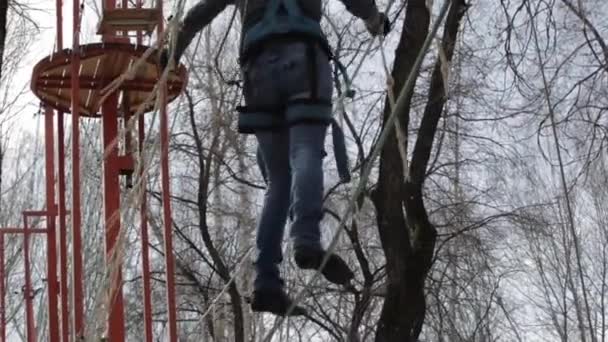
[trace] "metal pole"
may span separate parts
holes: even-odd
[[[64,120],[64,112],[58,112],[58,118],[57,122],[58,130],[58,168],[59,202],[59,229],[60,273],[60,288],[61,310],[61,316],[62,342],[69,342],[70,332],[69,300],[68,283],[68,254],[67,237],[68,235],[66,213],[66,183],[65,160],[65,143]]]
[[[169,155],[169,139],[167,109],[167,88],[165,83],[160,89],[160,113],[161,161],[162,193],[164,231],[164,244],[166,275],[166,286],[169,342],[177,342],[177,321],[176,302],[174,272],[174,263],[172,243],[172,223],[170,197],[170,179],[168,155]],[[160,36],[163,32],[162,0],[157,2],[161,12],[158,28]]]
[[[108,322],[108,340],[120,342],[125,340],[125,331],[122,286],[122,260],[119,250],[115,248],[120,232],[120,191],[118,157],[118,93],[114,92],[102,105],[102,130],[104,153],[103,167],[104,197],[104,212],[106,232],[105,242],[106,246],[106,267],[110,266],[115,267],[110,274],[112,278],[108,289],[109,293],[110,303]],[[104,9],[116,9],[116,0],[103,0]],[[110,35],[103,35],[102,41],[114,41],[117,37]]]
[[[110,310],[108,330],[108,341],[125,341],[122,287],[121,255],[116,247],[120,232],[120,191],[118,157],[118,145],[116,141],[118,137],[118,118],[117,109],[118,93],[113,93],[102,105],[102,124],[104,153],[103,170],[104,212],[106,231],[106,266],[115,267],[110,274],[112,278],[109,285]]]
[[[23,248],[24,257],[25,279],[24,293],[25,299],[26,308],[26,312],[27,342],[36,342],[36,333],[34,321],[33,302],[33,295],[31,283],[30,257],[29,252],[29,242],[28,221],[26,216],[24,216],[24,228],[23,235],[24,233]]]
[[[79,80],[80,53],[79,48],[80,18],[80,5],[78,0],[73,0],[73,50],[71,64],[71,85],[72,131],[72,208],[71,212],[72,226],[72,244],[73,290],[73,317],[75,338],[79,340],[84,338],[84,305],[82,248],[81,229],[80,174],[80,161],[79,102],[80,97]]]
[[[56,0],[56,22],[57,44],[57,50],[60,51],[63,49],[63,25],[62,4],[62,0]]]
[[[142,38],[143,36],[141,31],[139,29],[136,34],[137,36],[137,42],[139,46],[142,42]],[[143,3],[142,5],[142,0],[137,0],[136,3],[136,8],[140,9],[141,7],[142,9]]]
[[[144,301],[144,319],[145,341],[148,342],[153,342],[152,329],[152,315],[151,292],[151,276],[150,272],[148,227],[146,183],[146,174],[143,164],[140,168],[139,178],[141,182],[141,196],[142,196],[140,217],[141,225],[142,255],[143,279]],[[140,163],[143,163],[143,158],[144,156],[143,149],[145,137],[145,117],[141,115],[138,121],[139,144],[140,158]]]
[[[49,334],[50,342],[59,342],[58,294],[56,236],[56,222],[57,210],[55,202],[55,179],[54,175],[55,171],[54,161],[55,153],[54,149],[53,110],[46,106],[45,115],[45,142],[46,176],[47,236],[47,271],[48,293]]]
[[[0,336],[0,342],[6,342],[6,316],[5,293],[5,266],[4,243],[4,234],[0,232],[0,327],[1,331]]]
[[[70,332],[69,304],[68,281],[68,258],[67,235],[68,237],[66,214],[66,183],[65,160],[65,143],[64,120],[64,112],[58,112],[57,120],[58,132],[58,168],[59,202],[59,233],[60,267],[60,288],[61,310],[61,322],[62,342],[69,342]]]
[[[161,161],[163,214],[164,222],[164,246],[166,270],[166,286],[168,317],[168,330],[170,342],[177,342],[177,326],[174,272],[174,262],[172,244],[172,219],[171,215],[169,169],[168,156],[169,146],[167,111],[167,105],[166,86],[163,86],[161,92],[161,108],[160,112],[161,120]]]
[[[145,115],[140,115],[138,119],[138,136],[139,148],[140,168],[139,179],[141,183],[141,194],[142,198],[141,203],[140,214],[142,253],[143,289],[144,291],[143,297],[144,305],[144,334],[146,342],[153,342],[153,336],[152,304],[151,299],[151,278],[149,254],[149,247],[147,205],[147,195],[146,178],[147,174],[145,170],[144,159],[145,125]],[[141,45],[143,38],[142,32],[137,30],[137,46]],[[142,9],[142,0],[136,0],[136,9]]]
[[[59,233],[60,265],[59,269],[61,310],[61,334],[62,342],[69,342],[69,326],[70,322],[69,315],[68,273],[67,248],[67,225],[65,212],[66,204],[66,184],[65,161],[65,143],[64,120],[64,113],[58,110],[57,117],[58,155],[58,181],[59,201],[58,205],[59,213]],[[57,51],[63,50],[63,27],[62,0],[56,0],[56,7]]]

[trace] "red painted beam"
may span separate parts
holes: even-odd
[[[118,156],[118,144],[114,143],[118,136],[118,93],[113,93],[102,105],[102,131],[104,151],[103,171],[104,187],[104,211],[106,230],[106,268],[112,263],[115,278],[109,283],[110,300],[111,298],[108,326],[108,341],[121,342],[125,340],[125,329],[122,290],[122,259],[109,260],[112,255],[116,258],[122,254],[115,248],[120,231],[120,190]],[[116,0],[103,0],[104,9],[114,9],[116,5]],[[114,42],[118,38],[113,35],[103,34],[102,42]]]
[[[122,291],[122,262],[120,250],[116,246],[120,231],[120,194],[118,144],[114,143],[118,136],[118,115],[117,111],[118,97],[114,92],[102,106],[102,130],[104,151],[103,172],[104,214],[106,230],[106,267],[113,267],[110,269],[112,278],[109,289],[110,306],[108,336],[109,341],[121,342],[125,340],[123,300]]]
[[[42,217],[55,216],[57,215],[54,203],[52,207],[46,210],[34,211],[24,211],[22,212],[25,217]],[[53,124],[52,118],[53,116],[51,108],[47,108],[47,114],[49,110],[51,112],[50,116],[51,118],[50,125],[51,130],[52,128],[52,122]],[[54,149],[54,146],[52,142],[51,141],[50,147]],[[50,165],[54,167],[54,162]],[[52,130],[50,134],[53,134]],[[46,149],[49,146],[45,146]],[[45,125],[47,124],[45,121]],[[53,137],[51,136],[51,138],[55,138]],[[54,152],[53,150],[50,151]]]
[[[80,58],[80,43],[79,39],[80,33],[80,0],[73,0],[73,42],[71,60],[71,75],[72,127],[72,213],[71,217],[72,221],[72,261],[73,277],[72,281],[73,295],[73,310],[74,332],[75,340],[84,340],[84,333],[85,329],[84,314],[83,266],[82,255],[81,212],[80,175],[80,149],[79,112],[79,97],[80,93],[79,82]]]
[[[151,279],[149,255],[149,248],[147,207],[146,184],[145,179],[147,175],[143,167],[141,167],[139,174],[142,188],[141,193],[142,198],[140,211],[141,229],[142,257],[143,287],[144,292],[143,296],[144,304],[144,324],[145,342],[153,342],[152,327],[152,314],[151,291]],[[138,124],[140,160],[143,160],[144,155],[145,127],[145,118],[143,115],[139,117]]]
[[[67,89],[71,88],[71,76],[50,75],[48,76],[41,76],[36,82],[36,87],[41,90],[48,89]],[[142,91],[152,91],[158,80],[145,78],[139,78],[134,80],[127,80],[123,81],[120,87],[121,90]],[[101,90],[101,88],[114,80],[115,79],[102,78],[86,76],[81,76],[79,80],[80,88],[88,90]],[[167,84],[170,90],[179,89],[183,86],[183,81],[168,81]]]
[[[0,228],[0,235],[7,234],[23,234],[27,231],[24,228],[16,228],[9,227],[5,228]],[[33,228],[35,229],[29,228],[28,227],[27,232],[29,234],[45,234],[49,231],[46,229]]]
[[[53,110],[47,107],[45,115],[45,149],[46,201],[47,211],[41,212],[47,215],[47,264],[48,304],[49,326],[49,342],[59,342],[58,294],[56,236],[56,219],[57,211],[55,201],[55,172],[54,159],[55,155],[54,144],[54,133]],[[24,216],[33,215],[35,212],[24,212]]]
[[[6,314],[5,291],[5,267],[4,238],[4,234],[0,234],[0,331],[0,342],[6,342]]]
[[[62,4],[62,0],[56,0],[56,24],[57,46],[57,51],[61,51],[63,48],[63,21]]]
[[[142,196],[140,212],[141,230],[142,256],[143,289],[144,313],[144,330],[145,342],[153,342],[153,330],[151,290],[151,278],[149,254],[148,219],[147,215],[148,209],[147,205],[146,172],[143,166],[140,170],[141,191]],[[144,157],[145,127],[145,116],[140,115],[138,119],[138,139],[140,155],[140,159],[142,162]],[[137,31],[137,46],[142,44],[143,35],[141,31]],[[136,4],[136,8],[142,8],[143,5],[142,0],[137,0]]]
[[[176,301],[174,272],[174,260],[172,242],[172,223],[170,197],[170,180],[169,165],[168,161],[169,141],[166,96],[166,91],[162,91],[161,100],[161,158],[162,196],[163,200],[164,242],[166,277],[166,289],[168,317],[168,330],[170,342],[177,342],[177,328]]]
[[[59,110],[57,119],[58,133],[58,167],[59,209],[59,237],[60,265],[59,269],[60,279],[61,321],[62,342],[69,342],[70,332],[69,300],[68,283],[68,258],[67,235],[68,237],[66,214],[66,194],[65,143],[64,120],[64,113]]]
[[[24,290],[25,301],[26,311],[26,322],[27,342],[35,342],[37,341],[35,324],[34,320],[33,297],[33,293],[31,283],[30,255],[29,250],[29,239],[28,224],[27,219],[24,215],[24,239],[23,243],[25,283]]]
[[[59,201],[58,205],[59,213],[59,282],[59,290],[61,306],[60,312],[61,320],[61,338],[62,342],[69,342],[69,326],[68,301],[69,299],[67,283],[67,228],[65,212],[66,202],[65,158],[64,117],[64,113],[60,110],[57,114],[58,156],[58,183]],[[56,0],[56,21],[57,51],[63,50],[63,0]]]
[[[136,37],[137,45],[141,45],[142,41],[143,35],[142,31],[137,31],[136,33]],[[136,0],[136,8],[142,8],[143,6],[142,0]]]
[[[175,288],[174,271],[174,260],[172,242],[172,221],[170,195],[170,183],[169,162],[168,158],[169,152],[169,133],[167,109],[167,86],[161,86],[160,93],[160,129],[161,151],[161,181],[163,209],[165,265],[166,269],[166,285],[168,326],[168,338],[169,342],[177,342],[177,317]],[[163,20],[159,20],[158,31],[161,36],[164,30]],[[160,9],[161,13],[160,17],[163,18],[163,0],[158,0],[157,3]]]

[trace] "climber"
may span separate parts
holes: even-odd
[[[280,275],[279,266],[283,259],[281,246],[288,214],[291,218],[290,234],[294,248],[294,259],[298,268],[314,270],[319,268],[326,251],[322,246],[320,223],[322,218],[323,178],[322,161],[325,155],[324,145],[327,128],[332,122],[332,92],[331,49],[320,25],[321,15],[321,0],[203,0],[189,10],[178,29],[171,65],[176,65],[195,35],[207,25],[230,4],[236,5],[240,13],[243,25],[241,33],[239,63],[242,71],[245,106],[239,107],[238,128],[240,133],[254,134],[258,142],[260,162],[267,181],[267,190],[258,223],[256,243],[258,254],[255,264],[256,275],[251,303],[253,311],[284,315],[293,302],[285,292],[283,280]],[[384,13],[379,12],[373,0],[341,0],[349,12],[363,20],[371,35],[387,34],[391,27]],[[332,253],[321,273],[330,282],[342,286],[350,284],[354,274],[343,259]],[[169,64],[170,49],[165,49],[159,58],[162,70]],[[305,309],[295,305],[290,315],[306,315]],[[346,177],[343,164],[341,176]]]

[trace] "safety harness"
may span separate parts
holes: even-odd
[[[270,0],[261,19],[246,30],[241,41],[240,61],[242,65],[257,55],[268,42],[286,41],[303,42],[307,43],[307,50],[310,67],[310,78],[312,94],[310,99],[300,99],[289,101],[284,108],[256,108],[245,106],[238,106],[239,115],[238,126],[239,132],[249,134],[259,130],[270,130],[287,125],[291,125],[302,122],[319,122],[331,125],[335,159],[341,182],[348,182],[351,178],[348,163],[344,133],[342,129],[333,116],[331,102],[319,98],[317,86],[317,69],[315,53],[315,48],[320,47],[325,51],[329,59],[334,61],[349,87],[350,82],[343,66],[333,55],[329,43],[322,30],[319,22],[303,14],[296,0]],[[258,149],[258,164],[266,181],[265,166]],[[284,118],[274,114],[280,111],[286,114]],[[353,92],[349,90],[347,96],[352,97]]]

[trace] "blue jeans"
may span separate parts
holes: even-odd
[[[322,165],[325,154],[324,145],[328,125],[320,122],[306,121],[269,130],[260,130],[255,133],[260,149],[267,178],[267,187],[262,211],[258,220],[256,242],[258,253],[256,264],[257,277],[254,283],[254,288],[281,288],[283,283],[277,266],[282,262],[282,242],[288,215],[292,213],[292,224],[290,234],[295,247],[302,246],[321,247],[320,222],[322,218],[323,186],[324,177]],[[296,99],[309,99],[313,93],[309,61],[310,53],[304,43],[278,43],[267,48],[244,67],[245,77],[245,100],[248,106],[265,108],[284,107],[286,111],[272,115],[283,115],[290,110],[288,101]],[[332,83],[331,69],[328,58],[321,49],[315,49],[317,70],[315,90],[318,99],[331,103]]]
[[[257,229],[257,246],[259,253],[256,264],[258,273],[257,286],[270,287],[280,285],[278,265],[282,260],[282,243],[286,221],[291,208],[293,219],[290,234],[296,248],[300,246],[320,247],[320,222],[322,217],[323,181],[322,161],[324,154],[324,143],[326,132],[326,125],[297,125],[290,128],[275,132],[261,132],[256,134],[265,164],[268,177],[267,190]]]

